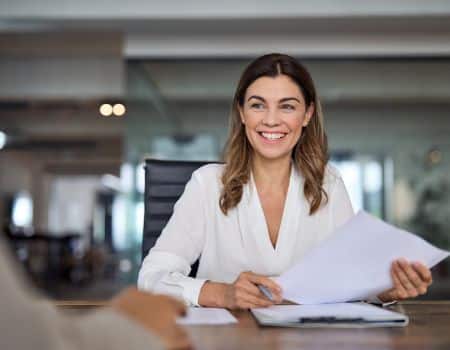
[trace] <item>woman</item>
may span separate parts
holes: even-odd
[[[225,165],[207,165],[194,172],[175,208],[172,216],[157,242],[144,261],[139,274],[138,284],[141,289],[170,294],[182,298],[189,304],[213,307],[240,308],[265,307],[282,301],[282,290],[269,276],[278,276],[298,261],[312,248],[317,245],[354,214],[343,182],[337,170],[328,164],[327,139],[323,127],[321,107],[311,76],[305,68],[289,55],[269,54],[256,59],[245,70],[240,80],[233,100],[230,131],[225,151]],[[403,260],[392,263],[393,288],[378,296],[383,301],[412,297],[425,293],[431,281],[430,269],[421,264],[411,264]],[[191,264],[200,257],[197,279],[188,277]],[[259,290],[258,285],[264,285],[274,295],[271,301]]]

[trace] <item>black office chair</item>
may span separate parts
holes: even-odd
[[[154,245],[162,230],[166,225],[173,212],[174,205],[184,191],[185,186],[191,177],[193,171],[206,164],[214,162],[196,161],[175,161],[148,159],[145,162],[145,196],[144,194],[145,206],[143,235],[142,250],[142,259],[144,259],[148,252]],[[198,266],[198,260],[191,268],[190,276],[195,277]]]

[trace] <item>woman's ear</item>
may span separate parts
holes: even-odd
[[[303,123],[303,127],[307,126],[311,119],[314,113],[315,107],[313,102],[311,102],[311,103],[308,107],[305,113],[305,118]]]

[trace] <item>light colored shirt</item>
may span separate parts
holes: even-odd
[[[242,199],[236,207],[228,211],[228,215],[223,214],[219,206],[219,199],[222,187],[221,176],[224,165],[216,164],[209,164],[195,171],[186,186],[184,192],[175,205],[173,214],[154,246],[144,260],[138,278],[138,288],[171,295],[183,299],[187,304],[197,306],[201,288],[205,281],[232,283],[241,272],[248,271],[267,276],[278,276],[300,260],[306,253],[325,239],[339,226],[354,215],[348,194],[339,172],[332,165],[327,165],[323,185],[324,189],[328,195],[328,203],[320,207],[313,215],[309,215],[309,203],[304,196],[303,189],[304,179],[294,166],[291,167],[289,185],[275,249],[270,239],[264,214],[253,177],[244,185]],[[200,257],[200,261],[196,279],[188,276],[191,265]]]

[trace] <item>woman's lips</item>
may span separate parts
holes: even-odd
[[[265,143],[272,144],[276,144],[282,142],[285,138],[287,134],[288,133],[276,132],[257,132],[260,137]]]

